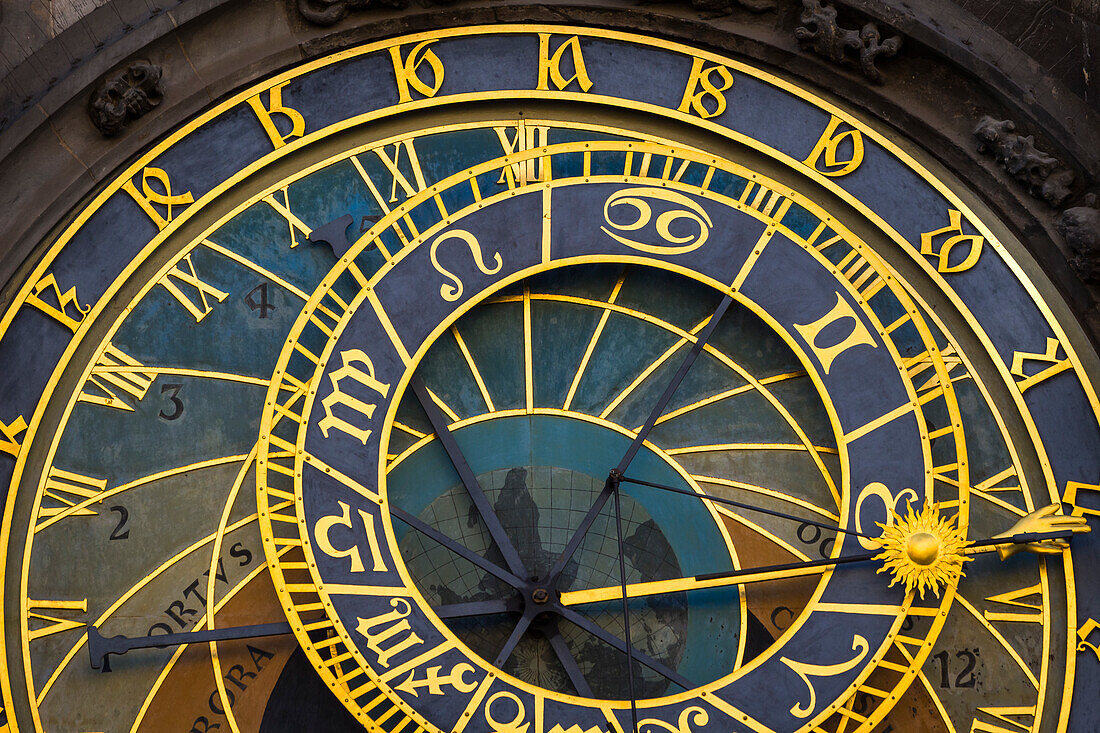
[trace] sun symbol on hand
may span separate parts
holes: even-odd
[[[956,517],[940,517],[937,506],[929,505],[919,512],[915,512],[910,504],[906,518],[894,513],[890,523],[877,525],[884,530],[879,540],[884,551],[874,557],[884,561],[885,565],[876,572],[889,572],[894,575],[890,587],[904,580],[907,593],[917,589],[922,600],[926,589],[938,596],[941,587],[965,575],[962,569],[963,563],[972,559],[962,553],[968,543],[956,525]]]

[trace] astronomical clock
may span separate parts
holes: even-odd
[[[0,322],[0,469],[6,494],[2,526],[4,730],[30,733],[372,731],[391,733],[1093,733],[1100,719],[1100,595],[1094,577],[1100,546],[1087,532],[1100,514],[1100,449],[1095,354],[1063,301],[1011,232],[919,146],[761,68],[699,49],[626,33],[563,26],[496,25],[392,38],[300,64],[215,104],[151,147],[84,202],[27,265]]]

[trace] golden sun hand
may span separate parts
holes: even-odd
[[[927,505],[923,510],[915,513],[911,505],[905,518],[895,513],[887,524],[878,524],[884,532],[879,540],[884,551],[875,557],[886,562],[878,572],[889,572],[894,576],[890,586],[903,581],[907,592],[917,590],[923,600],[926,589],[938,596],[942,585],[947,585],[963,575],[962,564],[970,559],[961,553],[967,544],[962,532],[956,527],[956,517],[940,518],[937,506]]]

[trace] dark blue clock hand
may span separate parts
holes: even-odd
[[[437,437],[451,461],[487,528],[494,542],[502,554],[511,573],[517,576],[526,578],[528,574],[515,548],[500,522],[449,429],[442,413],[434,401],[419,375],[414,375],[410,381],[410,385],[427,416]]]
[[[619,480],[623,482],[632,483],[662,490],[686,495],[695,498],[736,507],[823,528],[827,530],[873,539],[874,537],[857,531],[815,520],[733,500],[674,487],[623,476]]]
[[[705,346],[713,331],[733,301],[732,295],[725,295],[705,326],[657,402],[643,426],[617,466],[613,469],[603,489],[583,519],[581,523],[551,570],[547,581],[551,586],[556,583],[562,571],[580,545],[591,526],[613,492],[611,476],[622,476],[643,444],[674,393]]]
[[[622,599],[624,630],[624,639],[626,648],[628,687],[631,705],[632,731],[637,733],[638,727],[638,721],[633,669],[633,652],[631,638],[629,607],[629,601],[626,589],[627,583],[626,575],[622,528],[621,506],[619,493],[620,483],[617,479],[617,474],[613,474],[613,494],[616,524],[616,535],[621,587],[623,592]]]

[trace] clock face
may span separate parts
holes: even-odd
[[[0,350],[7,505],[4,523],[4,710],[12,730],[351,730],[552,733],[608,731],[1093,731],[1100,656],[1095,649],[1100,597],[1074,574],[1097,550],[1088,534],[1049,554],[997,552],[987,540],[1052,503],[1058,515],[1095,516],[1100,433],[1079,330],[1006,233],[894,144],[859,120],[753,67],[653,39],[573,28],[504,26],[398,39],[310,63],[237,96],[180,130],[119,177],[60,233],[4,318]],[[101,637],[156,637],[281,622],[283,635],[165,639],[173,645],[101,656]]]

